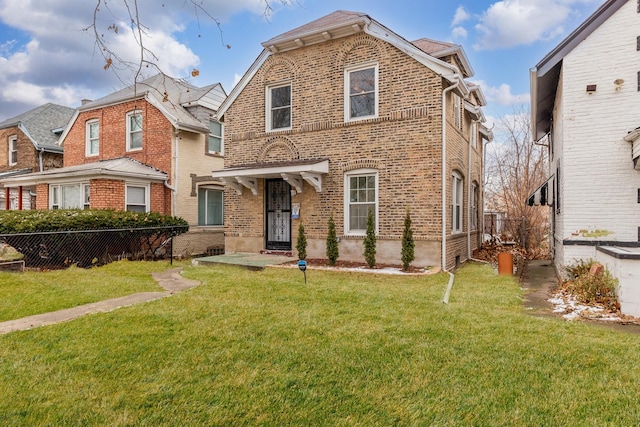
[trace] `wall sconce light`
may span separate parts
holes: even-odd
[[[616,91],[620,90],[623,84],[624,84],[624,80],[622,79],[617,79],[615,80],[614,81],[615,89]]]

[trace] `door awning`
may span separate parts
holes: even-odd
[[[553,175],[540,186],[527,198],[526,203],[529,206],[537,206],[543,205],[553,206],[553,191],[549,188],[549,184],[553,179]]]
[[[310,160],[287,162],[257,164],[249,166],[235,167],[212,172],[212,177],[221,181],[226,185],[236,190],[237,194],[242,194],[243,188],[247,187],[251,191],[253,195],[257,195],[257,179],[272,178],[278,178],[283,179],[291,185],[298,193],[302,193],[304,180],[308,183],[318,192],[322,192],[322,176],[329,172],[329,159],[322,160]]]

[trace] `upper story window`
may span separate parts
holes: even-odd
[[[142,111],[134,111],[127,114],[127,136],[126,134],[127,151],[138,150],[142,149]]]
[[[91,120],[86,123],[86,156],[94,156],[99,154],[99,120]]]
[[[18,161],[17,136],[13,135],[15,136],[10,136],[8,139],[8,161],[9,165],[16,165]]]
[[[223,154],[222,131],[222,126],[219,122],[211,120],[209,128],[210,128],[209,136],[208,141],[208,153],[213,154]]]
[[[460,96],[454,93],[452,98],[452,102],[454,111],[454,125],[457,129],[461,129],[462,125],[462,111],[461,100]]]
[[[349,172],[345,174],[344,192],[345,196],[345,233],[353,235],[362,235],[366,234],[368,216],[369,210],[373,213],[377,231],[378,184],[378,171],[370,169],[362,169]]]
[[[477,149],[478,148],[477,144],[478,138],[478,127],[477,122],[471,122],[469,129],[470,134],[469,137],[469,142],[473,148]]]
[[[452,232],[462,232],[462,223],[463,201],[463,181],[462,177],[458,172],[454,172],[452,176]]]
[[[345,69],[345,121],[377,117],[378,113],[378,64],[361,66]]]
[[[266,115],[267,131],[286,130],[291,129],[292,110],[291,91],[291,83],[267,87],[267,97],[266,102],[267,108]]]
[[[149,187],[142,185],[126,185],[125,204],[125,211],[142,212],[149,212]]]

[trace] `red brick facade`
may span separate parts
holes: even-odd
[[[168,173],[171,169],[172,125],[160,111],[143,99],[136,101],[128,102],[80,113],[64,141],[64,167],[71,166],[103,160],[125,157],[129,157]],[[126,139],[127,123],[127,113],[139,110],[142,114],[142,150],[127,151]],[[97,118],[99,125],[99,154],[95,156],[86,156],[86,122]]]
[[[162,113],[144,99],[140,99],[89,111],[80,112],[64,140],[64,166],[67,167],[117,158],[128,157],[166,173],[171,177],[171,155],[173,127]],[[122,179],[90,179],[90,208],[95,209],[105,209],[126,210],[126,181]],[[149,210],[165,214],[171,214],[171,190],[162,183],[150,183],[149,188]],[[142,149],[127,151],[127,114],[138,110],[142,115]],[[99,124],[99,151],[97,155],[86,155],[87,122],[97,119]],[[49,209],[48,199],[49,185],[39,185],[37,189],[38,198],[37,209]],[[135,185],[135,178],[131,179]]]

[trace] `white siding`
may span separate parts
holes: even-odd
[[[637,74],[640,69],[640,54],[635,47],[640,25],[640,15],[636,10],[636,2],[629,1],[564,58],[558,113],[554,123],[562,124],[557,141],[561,148],[555,152],[562,162],[561,183],[563,194],[561,201],[562,215],[557,218],[556,231],[562,239],[596,239],[620,241],[637,241],[640,222],[640,206],[637,202],[637,192],[640,187],[640,172],[634,170],[631,158],[631,144],[622,139],[627,133],[640,125],[638,110],[640,96],[637,90]],[[591,94],[586,92],[586,85],[597,85],[597,91]],[[564,247],[566,257],[572,252],[584,252],[572,247]],[[618,79],[624,80],[624,84],[617,88],[613,82]]]

